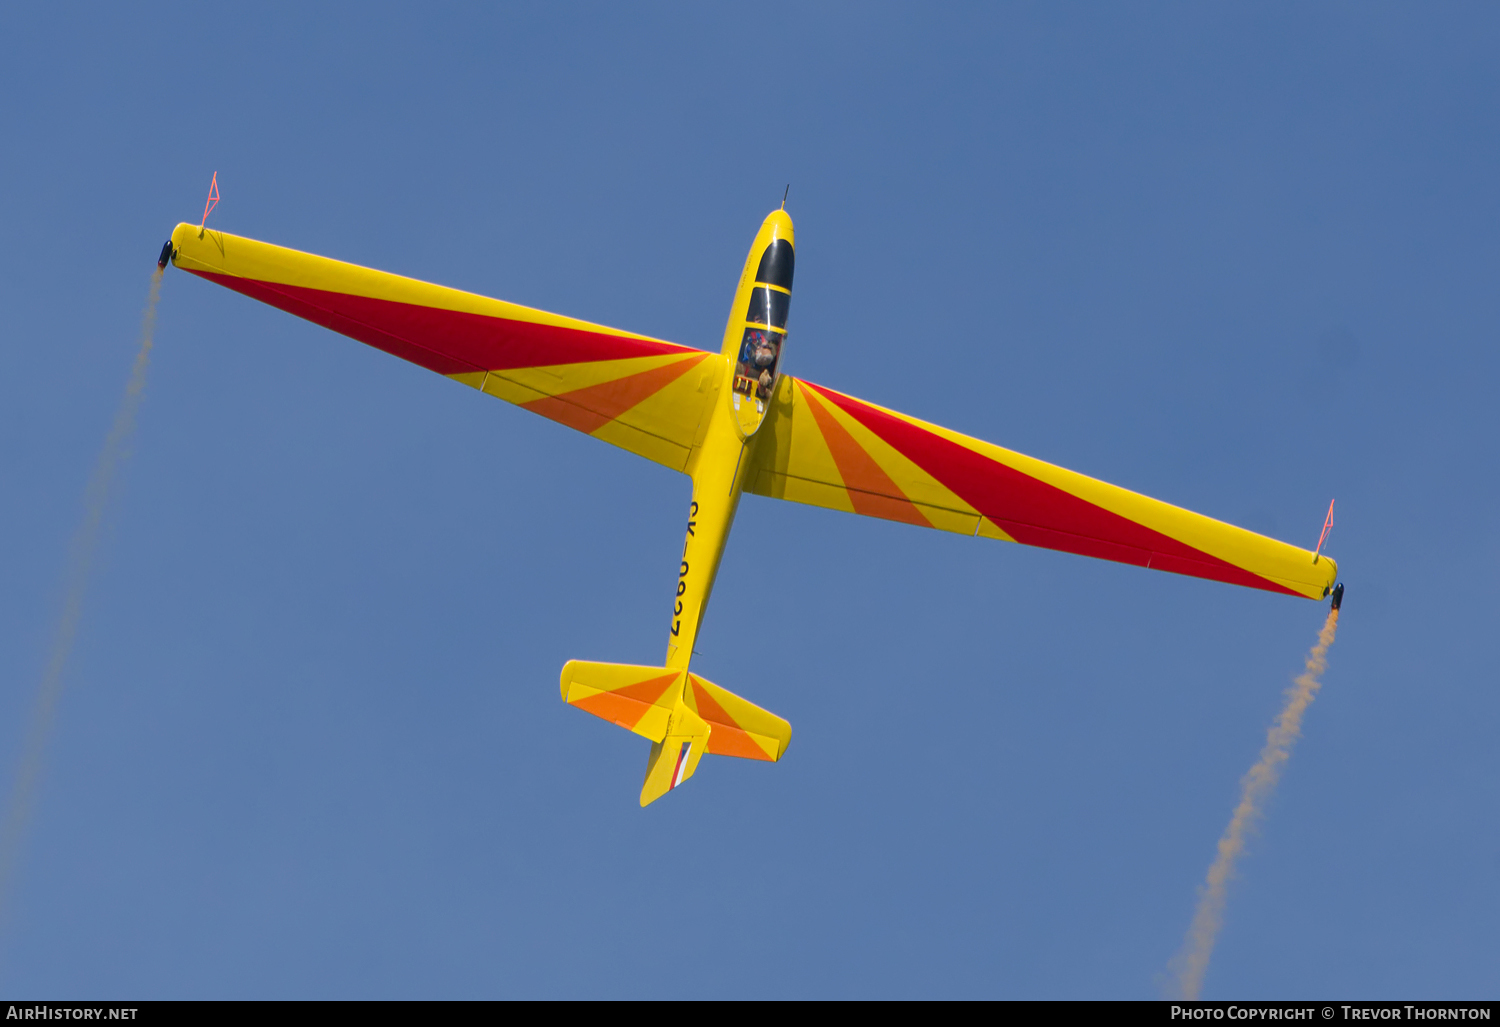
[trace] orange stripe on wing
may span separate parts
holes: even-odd
[[[856,513],[928,527],[933,525],[908,498],[869,454],[836,419],[812,390],[803,388],[802,392],[833,458]]]
[[[587,434],[591,434],[656,393],[699,364],[709,354],[695,354],[662,366],[610,381],[521,404],[525,409],[535,412]]]

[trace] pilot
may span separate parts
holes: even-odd
[[[758,392],[761,398],[767,398],[773,381],[775,364],[777,359],[777,345],[764,333],[757,332],[751,357],[752,370],[759,373],[755,376],[759,387]]]

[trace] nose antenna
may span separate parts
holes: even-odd
[[[780,208],[784,211],[788,193],[789,195],[789,183],[788,183],[784,192],[783,200]]]

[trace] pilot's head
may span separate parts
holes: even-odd
[[[756,368],[769,368],[776,361],[776,345],[766,335],[758,333],[753,343],[752,360]]]

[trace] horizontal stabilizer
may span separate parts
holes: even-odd
[[[691,672],[660,667],[576,661],[568,661],[560,676],[560,692],[567,703],[651,740],[653,744],[641,797],[643,807],[691,777],[703,753],[777,762],[788,746],[792,729],[787,721]]]
[[[672,709],[680,692],[681,671],[657,667],[588,662],[573,660],[564,665],[560,681],[562,697],[567,703],[658,743],[665,739]]]
[[[689,674],[689,685],[685,695],[686,702],[712,729],[706,749],[712,754],[771,761],[778,761],[790,741],[791,729],[789,722],[694,674]]]

